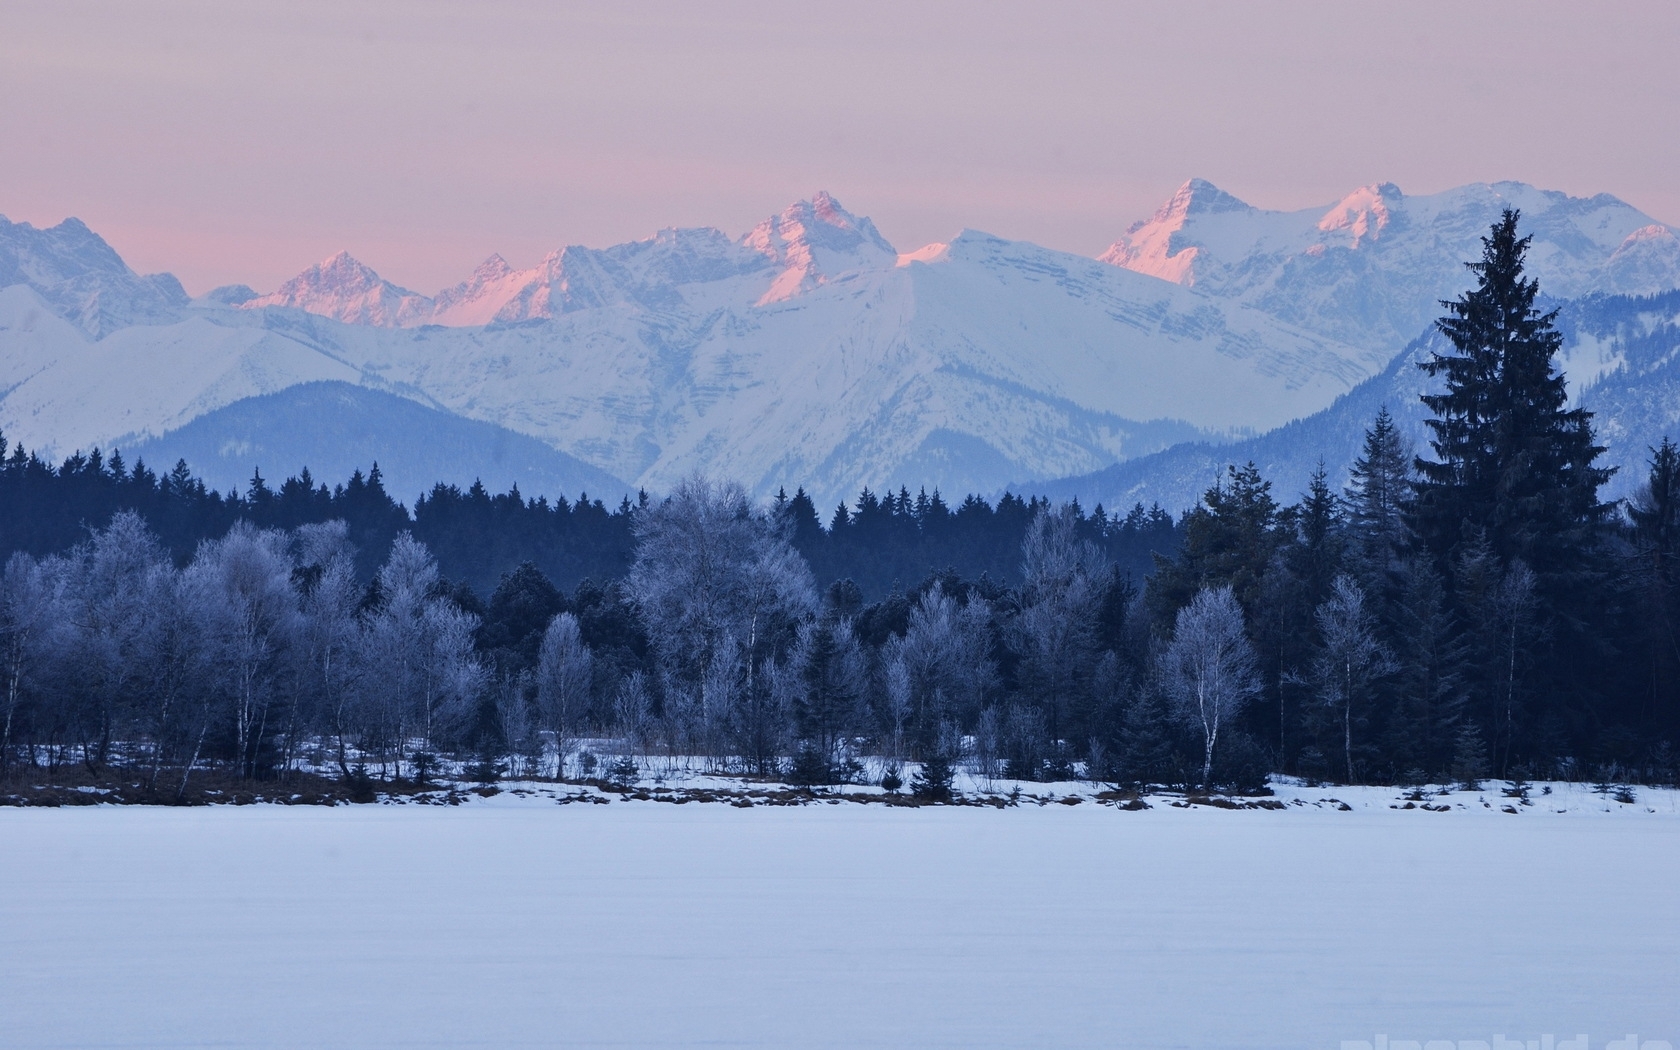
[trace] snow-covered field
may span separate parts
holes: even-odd
[[[1592,1050],[1628,1035],[1680,1044],[1680,813],[1674,793],[1641,789],[1635,804],[1614,803],[1577,786],[1507,815],[1498,792],[1450,797],[1446,812],[1395,811],[1393,790],[1280,788],[1285,811],[1155,808],[1132,813],[1097,804],[903,808],[843,803],[788,807],[622,802],[556,806],[551,798],[505,794],[456,806],[0,809],[0,1047],[1338,1047],[1342,1040],[1532,1040],[1588,1034]]]

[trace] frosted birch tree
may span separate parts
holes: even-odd
[[[278,531],[257,529],[240,521],[221,539],[202,543],[186,573],[185,589],[214,681],[214,688],[225,704],[234,734],[238,767],[242,776],[253,776],[265,736],[283,653],[296,631],[299,614],[291,583],[292,567],[288,537]]]
[[[552,618],[545,631],[540,647],[537,674],[537,704],[544,729],[552,734],[556,753],[556,779],[563,779],[565,763],[577,731],[579,720],[588,703],[594,672],[593,655],[582,639],[579,622],[572,613],[562,613]]]
[[[1202,787],[1210,786],[1213,759],[1221,731],[1259,691],[1255,652],[1246,636],[1242,611],[1229,586],[1199,590],[1191,603],[1178,611],[1173,635],[1160,660],[1161,680],[1181,720],[1200,732],[1203,743]]]
[[[1369,703],[1378,681],[1393,673],[1397,667],[1387,647],[1378,640],[1376,623],[1366,607],[1364,593],[1351,577],[1344,574],[1333,580],[1331,596],[1317,607],[1315,617],[1321,644],[1314,660],[1313,681],[1319,702],[1335,712],[1341,724],[1347,782],[1355,783],[1354,726],[1358,715]]]
[[[911,611],[906,634],[891,639],[884,648],[883,661],[890,701],[895,682],[906,693],[909,727],[916,745],[924,749],[935,745],[939,725],[955,716],[978,713],[988,693],[996,687],[996,667],[991,655],[990,610],[986,602],[975,595],[963,606],[937,585],[926,592]]]
[[[61,624],[62,576],[51,563],[44,565],[26,553],[15,551],[8,560],[0,577],[0,673],[2,677],[4,710],[0,714],[0,771],[4,771],[10,759],[14,721],[24,699],[24,692],[43,661],[43,654],[50,651]]]
[[[639,512],[635,526],[637,549],[627,588],[642,615],[666,689],[668,719],[683,710],[696,712],[703,746],[716,752],[722,727],[737,700],[761,690],[760,667],[791,639],[791,627],[812,614],[817,602],[809,568],[788,541],[782,525],[751,506],[744,489],[735,483],[718,484],[697,476],[680,481],[668,498]]]
[[[310,700],[315,723],[331,734],[340,774],[350,776],[346,741],[354,720],[355,681],[359,673],[358,655],[361,626],[357,615],[362,593],[355,579],[354,554],[345,521],[335,521],[300,527],[294,534],[300,564],[304,571],[300,604],[303,620],[296,652],[299,667],[298,692]]]

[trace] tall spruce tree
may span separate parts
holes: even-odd
[[[1350,560],[1355,570],[1374,594],[1388,589],[1390,575],[1396,574],[1409,539],[1404,511],[1410,497],[1413,474],[1410,448],[1384,405],[1366,432],[1361,453],[1353,463],[1345,498]]]
[[[1648,480],[1627,503],[1632,525],[1633,555],[1630,566],[1636,621],[1630,624],[1628,633],[1644,651],[1644,701],[1638,720],[1659,734],[1680,738],[1680,447],[1665,436],[1658,447],[1651,449]]]
[[[1557,312],[1543,313],[1535,307],[1539,282],[1524,276],[1524,260],[1531,238],[1517,236],[1519,212],[1507,208],[1484,239],[1482,260],[1466,264],[1478,277],[1478,287],[1443,305],[1448,312],[1436,324],[1456,352],[1434,354],[1420,366],[1432,377],[1445,377],[1446,389],[1421,398],[1435,417],[1428,420],[1436,460],[1419,459],[1415,526],[1422,540],[1443,563],[1464,540],[1480,532],[1503,563],[1519,558],[1543,576],[1562,570],[1591,541],[1592,531],[1609,510],[1596,493],[1613,471],[1593,464],[1605,448],[1595,443],[1589,411],[1567,408],[1565,380],[1552,361],[1563,339],[1553,323]]]

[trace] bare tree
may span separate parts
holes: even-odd
[[[991,656],[990,609],[977,595],[961,606],[938,585],[926,592],[911,612],[906,633],[889,641],[882,652],[890,703],[895,682],[907,687],[908,721],[918,747],[933,746],[939,723],[958,717],[976,715],[996,683],[996,668]]]
[[[1349,784],[1355,781],[1353,730],[1356,711],[1368,703],[1377,681],[1395,672],[1397,666],[1387,648],[1377,638],[1375,622],[1365,606],[1365,595],[1353,578],[1344,574],[1333,580],[1331,596],[1316,609],[1315,616],[1321,643],[1314,661],[1313,684],[1320,702],[1337,713],[1342,724],[1346,773]]]
[[[292,567],[288,538],[278,531],[260,530],[240,521],[221,539],[202,543],[186,573],[185,586],[215,678],[217,690],[229,706],[241,775],[251,776],[256,770],[284,649],[295,633],[299,614],[291,583]]]
[[[1221,730],[1255,696],[1259,688],[1254,651],[1246,636],[1242,611],[1229,586],[1203,589],[1177,614],[1173,636],[1160,661],[1161,680],[1180,718],[1201,733],[1205,745],[1201,782],[1205,788],[1210,784],[1213,758]]]
[[[715,754],[722,741],[718,731],[741,698],[757,696],[759,667],[792,640],[789,628],[812,614],[817,603],[809,569],[788,541],[783,524],[754,509],[739,484],[716,484],[697,476],[680,481],[667,499],[640,512],[636,520],[637,553],[627,586],[644,619],[665,687],[668,719],[691,711],[698,716],[699,744]]]
[[[78,700],[74,731],[81,740],[84,761],[92,771],[105,764],[115,729],[147,692],[154,677],[146,655],[154,651],[153,635],[158,625],[161,593],[174,585],[175,570],[159,542],[138,515],[127,511],[116,514],[108,525],[69,557],[66,593],[73,652],[67,665],[66,683]]]
[[[587,706],[593,677],[593,655],[582,639],[578,620],[572,613],[561,613],[552,619],[546,629],[541,643],[537,673],[537,701],[543,727],[552,734],[556,752],[556,779],[563,779],[565,763],[577,731],[579,718]]]
[[[1492,597],[1491,607],[1500,638],[1500,681],[1499,686],[1502,728],[1500,734],[1500,771],[1503,776],[1508,770],[1517,733],[1517,716],[1522,662],[1538,631],[1536,622],[1540,604],[1536,592],[1537,576],[1523,561],[1516,560],[1508,567]]]
[[[4,716],[0,731],[0,772],[4,771],[10,759],[13,726],[29,678],[36,669],[37,655],[51,648],[61,623],[62,575],[23,552],[15,552],[7,561],[4,572],[0,574],[0,668],[4,689]]]
[[[884,685],[885,721],[890,741],[890,754],[895,767],[902,762],[905,756],[905,730],[911,715],[914,699],[914,685],[907,659],[900,653],[890,655],[883,669]]]
[[[648,733],[652,719],[651,704],[645,677],[641,671],[633,671],[620,682],[613,701],[613,715],[617,733],[634,754],[645,757]]]
[[[354,574],[354,550],[344,521],[301,526],[294,534],[305,582],[300,600],[303,621],[296,650],[299,666],[299,695],[309,697],[334,740],[340,774],[349,777],[346,739],[354,719],[355,682],[360,670],[358,655],[361,627],[357,612],[362,595]]]
[[[472,636],[478,620],[436,594],[439,573],[428,549],[406,532],[398,536],[377,578],[380,606],[369,618],[365,635],[365,682],[377,716],[380,739],[395,747],[399,777],[410,732],[418,732],[428,749],[466,730],[472,707],[485,686],[487,674],[474,653]]]

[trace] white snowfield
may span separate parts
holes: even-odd
[[[1680,1044],[1680,809],[1674,793],[1640,789],[1630,805],[1578,788],[1534,789],[1533,804],[1508,815],[1498,791],[1438,799],[1446,811],[1396,811],[1393,790],[1278,788],[1284,811],[1154,808],[1131,813],[1098,803],[904,809],[842,802],[795,808],[642,802],[556,805],[550,796],[506,793],[460,806],[0,809],[0,1047],[497,1047],[1155,1047],[1332,1048],[1349,1041],[1449,1040],[1462,1050],[1503,1037],[1540,1046],[1586,1034],[1590,1050],[1627,1038]]]

